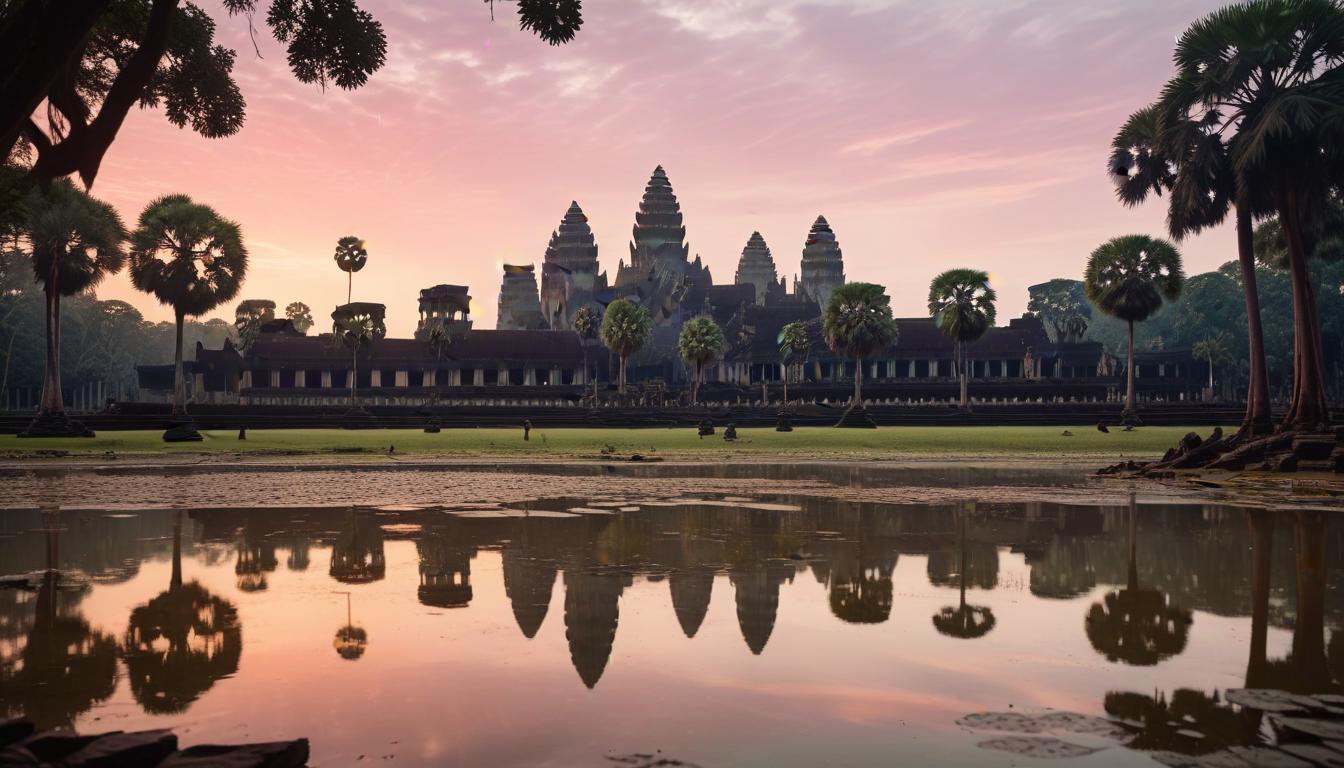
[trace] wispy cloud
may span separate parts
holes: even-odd
[[[935,125],[916,127],[862,140],[846,145],[839,150],[841,154],[851,154],[870,155],[893,146],[907,144],[967,125],[971,121],[964,119],[959,119]]]

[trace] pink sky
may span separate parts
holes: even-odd
[[[574,43],[554,48],[519,30],[510,3],[499,4],[494,24],[485,5],[474,1],[364,0],[387,30],[388,62],[363,90],[322,92],[292,79],[282,47],[261,30],[257,59],[243,18],[226,18],[214,2],[221,42],[239,50],[235,73],[248,103],[247,123],[236,137],[212,141],[170,126],[156,110],[132,114],[106,161],[93,192],[115,203],[129,222],[159,193],[184,192],[242,223],[252,259],[242,297],[307,302],[323,328],[334,305],[345,300],[345,280],[330,258],[336,239],[350,233],[368,239],[371,261],[355,279],[355,299],[387,303],[389,332],[405,336],[415,328],[417,290],[442,281],[470,285],[477,327],[493,328],[502,263],[541,263],[546,243],[572,199],[585,208],[611,277],[627,251],[634,211],[653,166],[664,165],[685,213],[688,242],[721,282],[731,282],[740,252],[753,229],[762,232],[783,275],[795,275],[805,235],[817,213],[826,214],[843,248],[847,278],[886,284],[897,316],[923,315],[928,281],[942,269],[965,266],[987,269],[999,293],[1001,323],[1025,310],[1027,285],[1057,276],[1080,277],[1088,252],[1115,234],[1164,232],[1161,203],[1130,211],[1116,202],[1104,168],[1109,139],[1127,114],[1154,97],[1169,73],[1172,43],[1189,22],[1221,4],[1212,0],[1145,0],[1128,4],[1039,0],[588,0],[584,26]],[[1232,232],[1226,227],[1183,244],[1188,273],[1203,272],[1235,257]],[[154,320],[170,316],[120,274],[101,288],[100,297],[130,300]],[[232,304],[214,315],[232,318]]]

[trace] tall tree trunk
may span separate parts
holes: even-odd
[[[180,416],[186,412],[185,385],[183,358],[184,314],[181,310],[175,310],[175,323],[174,394],[172,412],[173,416]]]
[[[626,391],[626,355],[622,353],[619,357],[619,385],[618,390],[621,395],[624,395]]]
[[[862,358],[856,355],[855,361],[854,382],[855,386],[853,404],[855,406],[862,407],[861,387],[862,371]]]
[[[1123,412],[1123,416],[1132,416],[1136,413],[1135,404],[1135,381],[1134,358],[1134,321],[1129,319],[1128,324],[1127,358],[1127,387],[1126,402]]]
[[[701,369],[701,364],[697,361],[695,365],[693,374],[694,378],[692,385],[692,405],[695,405],[698,401],[698,391],[700,383]]]
[[[59,274],[53,259],[53,266],[45,287],[46,329],[46,367],[42,399],[38,412],[38,416],[62,414],[64,412],[60,376],[60,307]]]
[[[964,342],[958,341],[958,351],[960,358],[960,406],[963,411],[968,407],[968,398],[967,381],[969,370],[967,347]]]
[[[1292,287],[1294,326],[1294,369],[1291,405],[1283,425],[1291,429],[1314,430],[1323,429],[1330,421],[1324,390],[1321,341],[1313,289],[1311,285],[1308,258],[1302,235],[1296,190],[1287,184],[1281,198],[1280,219],[1288,244],[1290,281]]]
[[[1269,434],[1272,430],[1270,401],[1253,245],[1253,219],[1249,204],[1244,196],[1239,195],[1236,206],[1236,221],[1239,264],[1245,297],[1247,316],[1250,373],[1247,398],[1247,408],[1242,428],[1250,436]]]
[[[357,391],[358,361],[358,355],[359,341],[356,337],[353,344],[352,361],[352,366],[350,374],[350,399],[349,408],[353,410],[358,407]]]
[[[786,362],[781,365],[781,369],[783,382],[783,404],[785,408],[789,405],[788,391],[789,369],[790,365]]]
[[[11,369],[12,353],[13,344],[17,334],[17,327],[11,333],[7,343],[5,363],[3,373],[3,377],[0,381],[0,397],[8,408],[9,401],[8,394],[9,394],[8,385],[9,374]]]

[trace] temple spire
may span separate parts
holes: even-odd
[[[824,216],[819,214],[808,234],[802,253],[801,266],[801,291],[824,310],[832,292],[845,282],[842,253],[835,235]]]
[[[765,305],[767,292],[776,284],[777,272],[769,247],[759,232],[753,232],[742,252],[735,276],[735,284],[751,284],[755,290],[755,303]]]

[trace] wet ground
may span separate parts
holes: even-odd
[[[171,727],[184,744],[310,737],[315,765],[731,766],[1006,765],[1153,765],[1152,754],[1207,755],[1276,743],[1275,729],[1227,700],[1225,691],[1248,686],[1337,694],[1344,669],[1344,521],[1337,512],[1242,506],[1212,492],[1096,480],[1075,466],[925,464],[911,465],[548,467],[514,473],[497,466],[377,469],[100,470],[10,473],[0,513],[0,574],[33,574],[0,590],[0,714],[24,712],[45,727],[73,726],[82,731]]]

